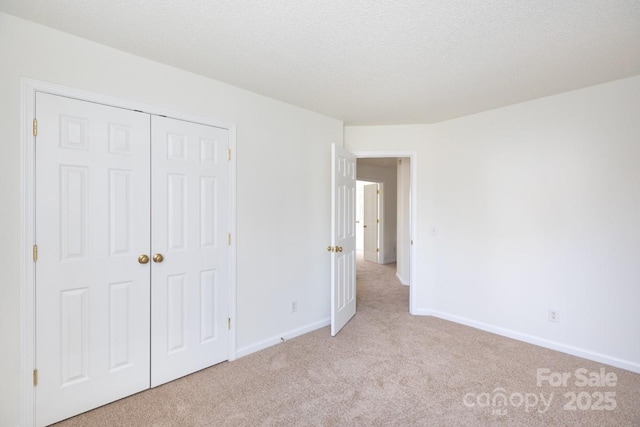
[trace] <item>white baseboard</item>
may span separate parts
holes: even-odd
[[[427,316],[432,316],[492,333],[535,345],[561,352],[586,359],[606,364],[640,374],[640,364],[580,348],[534,336],[508,329],[437,311],[428,309],[419,309],[413,314]]]
[[[405,280],[396,272],[396,276],[399,281],[402,285],[409,286],[410,284],[409,282]]]
[[[328,318],[290,331],[284,332],[268,339],[259,342],[239,349],[236,352],[236,358],[240,358],[275,345],[281,343],[283,338],[286,340],[291,339],[323,327],[330,325],[330,318]]]

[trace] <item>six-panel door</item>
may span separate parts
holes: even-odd
[[[228,268],[227,232],[228,228],[228,130],[161,117],[153,116],[152,122],[152,229],[153,253],[163,255],[164,261],[154,264],[152,275],[152,320],[151,385],[155,386],[228,359]]]
[[[356,159],[354,155],[344,149],[332,144],[332,231],[331,240],[332,244],[331,267],[331,335],[335,336],[356,313],[356,278],[355,263],[356,259],[355,204],[356,178]]]
[[[40,375],[36,391],[36,423],[46,425],[149,387],[150,304],[149,266],[137,263],[138,254],[149,252],[150,173],[149,168],[150,139],[149,115],[46,94],[38,93],[36,102],[39,133],[36,139],[36,240],[39,250],[36,265],[36,367]]]
[[[227,359],[228,256],[226,237],[228,226],[228,199],[227,130],[46,94],[37,93],[36,108],[39,132],[36,138],[36,240],[39,250],[36,271],[36,367],[40,377],[36,390],[36,425],[47,425]]]

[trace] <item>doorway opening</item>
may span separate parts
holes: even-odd
[[[411,172],[413,153],[400,153],[389,155],[378,155],[378,153],[356,153],[357,159],[356,210],[356,246],[359,264],[369,262],[391,266],[395,265],[395,274],[400,283],[410,287],[409,305],[408,310],[412,312],[413,290],[411,286],[414,267],[412,260],[413,247],[412,232],[412,188],[411,183],[414,178]]]

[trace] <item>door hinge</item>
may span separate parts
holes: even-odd
[[[229,232],[227,235],[227,241],[228,245],[231,245],[231,235]]]
[[[228,330],[232,329],[231,328],[231,319],[229,318],[228,317],[227,322]]]
[[[37,124],[37,120],[35,117],[33,120],[33,136],[37,136],[38,130]]]
[[[227,160],[230,161],[231,159],[231,150],[229,147],[227,150]]]
[[[376,194],[379,195],[381,194],[381,192],[378,188],[378,190],[376,190]]]
[[[33,261],[36,262],[37,262],[38,256],[38,246],[34,244],[33,247],[33,251],[32,253],[33,257]]]
[[[378,248],[377,247],[376,252],[380,252],[380,248]]]
[[[379,224],[380,223],[380,219],[377,219],[376,222],[377,223]]]
[[[33,385],[36,386],[37,386],[38,382],[38,371],[39,370],[35,369],[33,371]]]

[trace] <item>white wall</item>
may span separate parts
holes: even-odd
[[[380,159],[358,159],[357,166],[357,179],[367,181],[383,183],[382,197],[382,216],[381,220],[382,244],[382,264],[391,263],[396,261],[396,239],[397,217],[397,170],[395,165],[372,164]]]
[[[640,203],[640,76],[630,78],[431,125],[345,127],[345,146],[352,151],[388,150],[388,141],[394,141],[394,149],[418,152],[418,186],[417,257],[419,283],[414,283],[418,312],[433,314],[640,372]],[[549,307],[560,310],[560,324],[547,321]],[[430,226],[436,226],[437,236],[430,236]]]
[[[20,77],[27,77],[132,100],[237,124],[237,190],[237,342],[239,351],[245,353],[269,344],[295,329],[318,326],[329,318],[329,258],[325,250],[330,234],[330,143],[342,144],[342,123],[326,117],[174,68],[162,65],[0,13],[0,127],[2,134],[0,164],[0,263],[0,426],[16,426],[19,422],[20,191]],[[293,299],[298,300],[298,312],[290,315],[289,308]]]

